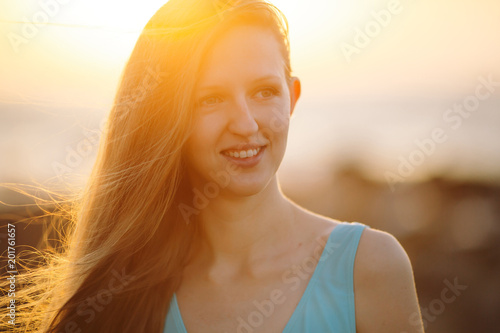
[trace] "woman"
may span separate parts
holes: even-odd
[[[151,18],[140,37],[126,66],[97,160],[66,243],[66,251],[52,259],[47,268],[27,276],[37,283],[23,290],[31,295],[33,313],[22,321],[29,331],[70,332],[423,332],[410,262],[404,250],[392,236],[357,223],[345,223],[312,213],[294,203],[281,193],[276,174],[285,152],[290,118],[301,91],[300,80],[291,75],[287,22],[279,10],[264,1],[171,0]]]

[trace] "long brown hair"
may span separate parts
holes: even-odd
[[[125,67],[116,97],[100,145],[97,159],[82,197],[72,203],[70,225],[61,249],[45,256],[46,264],[21,276],[24,286],[19,295],[24,301],[18,308],[17,321],[26,332],[119,332],[162,332],[171,297],[180,284],[182,268],[189,259],[198,229],[196,223],[185,223],[177,208],[181,202],[191,202],[191,188],[184,173],[186,167],[182,154],[182,148],[190,134],[193,105],[192,96],[204,57],[211,44],[226,30],[237,24],[257,24],[268,28],[276,35],[282,46],[287,77],[291,74],[289,54],[288,24],[283,14],[273,5],[261,0],[171,0],[158,10],[144,28]]]

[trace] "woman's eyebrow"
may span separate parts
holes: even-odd
[[[250,82],[252,83],[256,83],[264,81],[273,80],[281,80],[281,77],[277,75],[266,75],[255,79]],[[202,86],[197,89],[198,91],[209,90],[223,89],[227,86],[223,85],[211,85],[207,86]]]
[[[254,80],[252,81],[255,82],[266,81],[271,79],[280,80],[281,80],[281,77],[277,75],[267,75],[262,77],[261,77]]]

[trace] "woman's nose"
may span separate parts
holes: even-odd
[[[242,99],[236,100],[234,105],[230,112],[231,112],[229,127],[228,127],[231,132],[235,134],[248,137],[251,136],[258,131],[259,127],[249,106],[248,101],[244,98],[240,98]]]

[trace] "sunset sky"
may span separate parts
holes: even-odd
[[[496,0],[344,1],[321,0],[301,1],[280,0],[272,2],[285,13],[290,23],[293,71],[302,79],[303,93],[293,117],[286,160],[293,162],[289,170],[301,170],[297,163],[304,160],[303,154],[310,154],[312,161],[307,168],[319,161],[332,160],[350,150],[356,150],[358,163],[366,164],[367,172],[376,178],[383,178],[384,171],[397,169],[398,155],[410,155],[415,139],[425,138],[437,126],[442,126],[442,116],[448,108],[474,93],[480,76],[500,79],[500,2]],[[65,140],[79,140],[69,132],[93,118],[96,122],[105,116],[111,105],[121,71],[142,28],[165,0],[136,1],[58,0],[3,0],[0,5],[0,180],[16,179],[15,172],[46,177],[55,176],[50,169],[50,163],[64,155],[65,144],[55,145]],[[457,158],[465,168],[458,173],[467,174],[479,173],[479,178],[500,179],[500,85],[492,95],[450,140],[415,173],[415,177],[434,172]],[[363,47],[356,47],[356,36],[370,27],[372,36]],[[49,17],[49,24],[34,26],[28,23]],[[345,57],[346,44],[357,48],[357,52]],[[478,172],[476,160],[481,160],[484,164]]]

